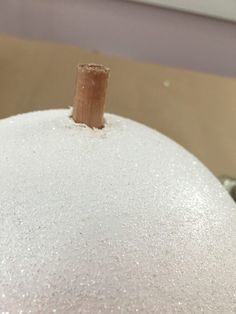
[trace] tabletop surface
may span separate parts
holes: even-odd
[[[164,66],[123,59],[94,52],[88,52],[78,47],[60,44],[25,40],[0,35],[0,118],[19,113],[44,109],[69,107],[72,103],[75,75],[75,68],[78,63],[91,62],[102,63],[111,68],[111,74],[106,109],[110,112],[134,119],[158,130],[178,142],[194,154],[212,171],[217,175],[222,174],[236,175],[236,79],[217,76]]]

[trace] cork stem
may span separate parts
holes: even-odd
[[[72,116],[74,121],[77,123],[82,123],[92,128],[102,128],[104,125],[104,114],[106,93],[109,73],[109,69],[102,65],[92,64],[82,64],[77,67],[75,91]]]

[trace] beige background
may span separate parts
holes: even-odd
[[[14,114],[34,110],[71,106],[73,95],[74,77],[76,64],[83,62],[96,62],[103,63],[111,68],[111,76],[107,101],[107,111],[115,113],[134,119],[159,130],[181,144],[193,153],[202,161],[216,174],[225,174],[236,175],[236,79],[210,75],[162,66],[121,59],[85,51],[77,47],[11,38],[2,36],[0,40],[0,118]]]

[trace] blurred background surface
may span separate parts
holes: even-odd
[[[209,4],[213,4],[213,9],[217,6],[222,9],[222,16],[232,13],[232,19],[236,14],[234,0],[183,0],[179,1],[167,0],[139,0],[140,3],[124,0],[10,0],[0,0],[0,31],[11,35],[75,44],[88,49],[96,50],[107,53],[152,62],[187,68],[200,71],[205,71],[218,74],[236,76],[236,24],[228,20],[216,19],[209,16],[196,15],[192,14],[197,3],[206,5],[200,11],[209,10]],[[187,8],[190,13],[167,9],[163,5],[171,7],[175,3],[179,3],[179,7],[188,4]],[[154,5],[148,5],[149,2],[162,3],[161,7]]]

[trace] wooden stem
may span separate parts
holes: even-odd
[[[87,125],[93,128],[102,128],[104,123],[103,114],[104,116],[105,101],[109,71],[109,69],[102,65],[92,64],[82,64],[77,67],[76,81],[75,92],[72,117],[76,123],[82,123]]]

